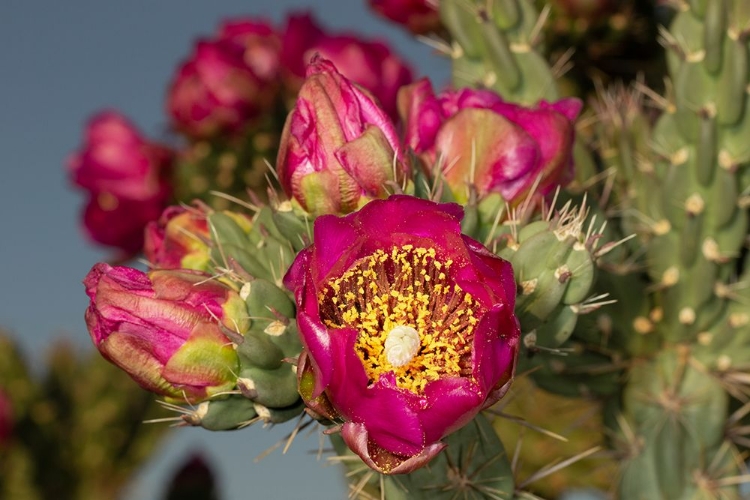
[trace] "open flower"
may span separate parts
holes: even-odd
[[[468,200],[468,185],[473,186],[480,197],[497,192],[510,204],[518,204],[536,186],[536,194],[544,195],[570,180],[573,165],[574,121],[582,106],[578,99],[570,98],[551,103],[540,101],[533,109],[503,101],[497,94],[486,90],[464,89],[447,91],[435,95],[428,80],[424,79],[401,89],[399,96],[399,110],[405,125],[405,141],[420,157],[428,170],[438,161],[446,182],[456,200],[463,203]]]
[[[210,278],[209,274],[179,270],[155,270],[147,274],[135,269],[101,263],[94,266],[84,280],[90,303],[85,318],[93,342],[104,357],[125,371],[144,388],[178,402],[197,402],[234,387],[239,369],[238,356],[221,328],[242,332],[247,323],[247,314],[244,302],[235,291]]]
[[[285,285],[295,292],[298,308],[297,320],[305,349],[298,370],[301,395],[311,409],[332,420],[343,422],[342,435],[349,447],[371,467],[383,473],[407,473],[425,464],[445,446],[440,439],[469,422],[480,410],[496,402],[510,386],[518,348],[519,326],[514,314],[515,286],[510,264],[492,254],[479,243],[460,233],[462,210],[457,204],[439,204],[406,196],[394,196],[386,200],[376,200],[347,217],[320,216],[314,224],[314,244],[301,252],[285,277]]]
[[[335,213],[344,214],[352,211],[373,198],[385,198],[391,191],[391,184],[401,181],[405,172],[405,163],[399,149],[399,142],[394,125],[370,94],[355,85],[340,73],[330,61],[315,56],[309,65],[305,82],[301,89],[294,108],[289,115],[283,129],[276,167],[281,184],[287,194],[295,200],[306,210],[316,215]]]

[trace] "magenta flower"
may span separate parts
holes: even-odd
[[[126,118],[114,111],[105,111],[94,116],[88,123],[81,149],[69,158],[68,169],[73,183],[87,191],[90,196],[84,214],[84,227],[91,239],[102,244],[119,248],[131,255],[142,248],[143,240],[142,233],[146,223],[157,218],[170,197],[171,187],[167,181],[173,158],[173,152],[165,147],[146,140]]]
[[[466,202],[468,198],[468,184],[474,185],[480,197],[497,192],[510,204],[517,204],[529,193],[535,182],[540,181],[535,192],[543,196],[571,179],[573,165],[574,121],[581,109],[581,102],[573,97],[550,103],[542,101],[533,109],[506,102],[492,92],[484,90],[465,89],[444,92],[436,96],[428,80],[424,79],[403,89],[399,97],[399,107],[405,126],[405,142],[420,156],[428,170],[439,160],[443,176],[458,202]]]
[[[218,39],[199,41],[190,59],[181,66],[174,78],[169,91],[167,107],[175,127],[191,137],[204,138],[224,133],[233,134],[241,131],[272,106],[279,87],[277,79],[279,41],[278,36],[268,24],[261,21],[244,20],[225,24]]]
[[[437,8],[438,0],[369,0],[370,7],[384,17],[404,26],[415,34],[424,34],[438,29],[440,25],[439,13]]]
[[[376,200],[347,217],[323,216],[315,220],[313,245],[301,251],[285,277],[285,285],[294,291],[298,307],[297,321],[305,348],[298,369],[301,395],[311,409],[325,417],[343,423],[342,435],[348,446],[372,468],[383,473],[407,473],[425,464],[445,446],[440,439],[469,422],[479,411],[497,401],[506,392],[512,379],[519,338],[519,326],[514,314],[515,284],[510,264],[489,252],[479,243],[460,233],[462,210],[458,204],[439,204],[406,196],[394,196],[386,200]]]
[[[221,328],[241,332],[247,325],[247,315],[244,303],[237,293],[211,278],[208,274],[181,270],[155,270],[146,274],[138,270],[101,263],[94,266],[83,281],[91,303],[84,316],[93,342],[104,357],[125,371],[144,388],[176,402],[197,402],[233,388],[236,382],[239,364],[236,352]]]
[[[108,193],[101,193],[91,197],[84,209],[83,218],[84,229],[89,239],[103,245],[117,248],[123,251],[127,257],[135,255],[144,247],[144,228],[159,217],[166,200],[132,200],[123,198],[119,199]]]
[[[349,213],[371,199],[387,197],[394,183],[401,181],[406,172],[405,162],[399,150],[399,142],[394,126],[387,115],[370,96],[340,74],[331,62],[315,57],[308,68],[308,77],[301,89],[295,107],[288,116],[282,135],[277,161],[277,172],[284,191],[306,210],[316,215],[328,213]]]
[[[384,43],[379,41],[367,41],[349,34],[332,35],[323,31],[309,13],[290,15],[282,36],[281,63],[286,73],[287,85],[295,90],[300,87],[305,76],[306,66],[316,54],[331,61],[346,78],[370,91],[379,101],[383,109],[395,120],[397,114],[396,101],[399,88],[413,81],[413,73],[410,67]]]

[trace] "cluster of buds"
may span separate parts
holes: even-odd
[[[83,146],[68,159],[68,170],[73,183],[87,192],[89,197],[83,216],[83,226],[90,239],[100,244],[117,248],[129,256],[138,252],[143,246],[143,230],[148,222],[157,218],[170,199],[171,189],[169,178],[174,153],[164,146],[147,140],[139,132],[125,117],[113,111],[105,111],[93,117],[86,128]]]
[[[85,131],[84,145],[69,161],[70,175],[74,183],[90,193],[83,217],[84,227],[91,240],[103,245],[122,249],[130,257],[143,247],[143,227],[155,220],[172,199],[185,202],[200,198],[219,207],[221,200],[207,195],[214,189],[243,198],[251,188],[262,199],[266,193],[267,159],[275,156],[286,107],[293,106],[306,73],[306,65],[317,53],[333,61],[341,73],[372,95],[372,99],[385,109],[391,118],[396,117],[396,98],[399,88],[413,81],[412,69],[383,42],[363,39],[352,34],[327,32],[307,13],[291,13],[280,28],[261,18],[234,18],[221,24],[215,35],[201,39],[195,45],[192,53],[178,68],[172,79],[167,96],[166,109],[173,129],[186,141],[172,150],[146,139],[124,118],[114,112],[104,112],[94,117]]]
[[[412,70],[386,44],[376,41],[368,41],[349,34],[330,34],[324,31],[309,13],[290,14],[282,30],[275,28],[267,21],[255,19],[237,19],[223,23],[216,38],[198,42],[192,55],[180,68],[172,84],[168,99],[168,109],[176,127],[190,136],[201,138],[217,134],[237,133],[273,107],[275,97],[280,93],[294,99],[305,76],[305,66],[316,53],[333,61],[346,76],[358,84],[370,90],[391,113],[395,114],[397,90],[412,81]]]

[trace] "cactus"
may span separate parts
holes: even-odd
[[[452,59],[454,85],[483,89],[435,94],[425,81],[410,86],[399,96],[399,110],[405,117],[404,142],[415,155],[402,159],[394,127],[373,101],[320,58],[312,61],[333,75],[319,99],[299,99],[293,127],[307,134],[283,134],[279,174],[290,201],[279,202],[271,190],[268,206],[256,207],[228,194],[221,199],[240,203],[254,214],[246,218],[197,203],[194,214],[206,224],[180,222],[201,245],[173,245],[169,260],[184,265],[179,252],[186,250],[224,295],[240,296],[242,316],[213,313],[236,359],[227,390],[199,393],[190,408],[175,406],[174,387],[167,407],[180,413],[174,421],[213,430],[239,429],[255,422],[280,423],[306,413],[328,427],[337,458],[348,468],[352,498],[525,498],[554,493],[554,484],[575,485],[603,463],[618,498],[737,498],[744,476],[748,407],[750,259],[747,255],[750,115],[748,111],[750,4],[742,0],[684,0],[662,39],[670,78],[663,97],[640,81],[601,90],[591,106],[593,126],[574,143],[572,125],[581,107],[575,99],[557,101],[559,71],[549,66],[541,39],[543,18],[527,0],[440,0],[440,18],[451,40],[442,46]],[[547,466],[538,455],[549,447],[537,441],[576,435],[577,425],[558,428],[560,401],[586,409],[588,439],[577,439],[561,452],[572,458]],[[326,189],[302,189],[285,173],[287,152],[300,179],[324,176]],[[359,139],[384,135],[388,147],[360,150]],[[569,181],[571,158],[576,162],[575,181],[555,192],[552,187]],[[432,202],[401,195],[380,199],[401,189]],[[505,399],[515,374],[523,383]],[[158,230],[147,248],[162,249]],[[316,141],[322,132],[335,132],[334,141]],[[603,459],[567,467],[593,454]],[[354,202],[331,208],[335,197]],[[657,120],[645,101],[662,109]]]

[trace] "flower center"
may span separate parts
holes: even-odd
[[[471,376],[471,350],[474,329],[485,309],[451,279],[452,260],[438,260],[435,249],[405,245],[388,251],[379,250],[357,261],[339,277],[330,280],[319,292],[318,301],[322,321],[330,328],[355,328],[358,332],[355,348],[372,384],[384,374],[394,373],[398,387],[420,394],[428,382],[443,377]]]
[[[395,367],[400,367],[406,365],[412,360],[419,350],[420,346],[420,341],[418,331],[411,327],[399,325],[390,330],[386,338],[384,345],[386,357],[389,363]]]

